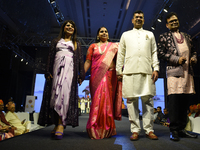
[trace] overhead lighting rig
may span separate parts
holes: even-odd
[[[55,1],[57,0],[48,0],[48,2],[49,2],[52,9],[54,13],[58,23],[59,23],[60,26],[63,22],[64,20],[64,17],[59,8],[59,6],[57,2]]]
[[[162,6],[153,20],[153,24],[152,22],[153,25],[151,27],[152,30],[156,30],[156,26],[157,22],[162,22],[163,16],[167,13],[168,13],[169,10],[173,3],[173,0],[164,0],[164,2]]]
[[[162,22],[162,18],[163,18],[161,14],[160,14],[157,19],[158,22]]]
[[[18,59],[22,62],[23,62],[27,65],[32,66],[30,67],[34,68],[35,60],[36,59],[34,59],[28,54],[17,46],[17,45],[13,43],[9,45],[4,45],[5,47],[11,50],[12,50],[14,58],[17,59]]]
[[[169,9],[169,7],[170,6],[166,5],[163,10],[166,14],[167,13]]]
[[[155,24],[150,28],[153,30],[157,29],[156,28],[156,24]]]

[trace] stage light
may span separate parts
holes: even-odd
[[[51,2],[51,4],[55,3],[55,0],[48,0],[50,4]]]
[[[150,28],[153,30],[157,29],[156,28],[156,24],[155,24]]]
[[[26,65],[28,65],[28,62],[26,62]]]
[[[157,19],[158,22],[162,22],[162,16],[160,14],[159,17]]]
[[[162,10],[167,13],[169,9],[169,6],[164,6],[166,7]]]
[[[21,62],[23,62],[23,58],[22,57]]]
[[[58,14],[59,12],[58,8],[55,7],[54,10],[55,14]]]
[[[17,55],[15,55],[15,57],[16,59]]]

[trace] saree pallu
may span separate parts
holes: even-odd
[[[1,132],[2,126],[0,124],[0,141],[6,139],[13,137],[14,137],[14,134],[9,131],[11,130],[10,128],[8,132],[2,131]],[[13,128],[12,131],[13,133]]]
[[[13,137],[15,137],[13,136],[15,135],[10,132],[6,133],[5,134],[5,139],[7,139]]]
[[[3,140],[13,137],[15,136],[11,133],[9,132],[7,133],[0,133],[0,141]]]
[[[116,129],[114,119],[121,120],[121,103],[122,101],[121,93],[117,93],[115,92],[120,91],[119,85],[118,87],[116,72],[115,68],[109,69],[109,67],[111,64],[116,54],[118,49],[118,45],[113,43],[109,43],[107,47],[107,49],[103,55],[102,55],[97,51],[93,53],[96,53],[92,60],[91,72],[90,81],[90,89],[92,101],[91,106],[89,118],[86,129],[87,129],[88,134],[91,139],[101,139],[110,137],[114,135],[116,135]],[[116,111],[114,111],[114,108],[119,108],[120,110]],[[113,113],[117,112],[117,114]]]
[[[69,106],[69,102],[71,87],[73,76],[73,53],[69,51],[58,51],[56,54],[53,68],[53,75],[52,90],[52,94],[51,98],[50,107],[54,109],[61,118],[64,126],[66,126],[66,122],[67,114]]]

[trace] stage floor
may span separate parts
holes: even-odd
[[[50,138],[50,133],[54,126],[51,126],[19,136],[9,139],[0,142],[0,149],[3,150],[62,150],[68,150],[66,149],[73,150],[200,150],[200,137],[196,139],[185,138],[181,138],[180,142],[174,142],[169,139],[169,131],[168,127],[166,127],[159,125],[154,125],[155,134],[158,136],[159,140],[151,140],[145,137],[145,134],[143,130],[140,134],[138,141],[130,141],[129,138],[131,134],[130,129],[130,125],[129,121],[127,117],[123,117],[121,121],[115,121],[117,131],[117,135],[107,139],[97,140],[91,140],[88,136],[86,130],[86,125],[88,118],[88,114],[84,114],[79,117],[79,127],[73,128],[68,125],[64,131],[64,136],[62,140],[54,140]]]

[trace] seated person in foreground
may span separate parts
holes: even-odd
[[[13,101],[9,101],[7,105],[6,103],[7,110],[8,110],[5,116],[6,120],[13,126],[17,128],[14,133],[15,135],[19,135],[29,132],[31,126],[31,122],[29,121],[24,121],[26,120],[21,121],[16,114],[15,112],[14,114],[15,108],[15,103]]]
[[[5,116],[3,112],[4,108],[4,105],[3,100],[0,99],[0,120],[1,130],[3,130],[8,133],[12,134],[11,137],[15,136],[14,135],[14,131],[16,128],[10,125],[5,118]]]
[[[196,114],[195,110],[197,107],[197,105],[191,105],[189,108],[190,112],[189,112],[188,116],[190,116],[194,118],[195,114]]]
[[[199,117],[200,117],[200,103],[198,104],[197,105],[197,106],[195,110],[196,114],[195,114],[194,118]]]
[[[0,99],[0,138],[1,136],[0,140],[8,139],[9,138],[14,136],[14,129],[16,128],[12,127],[11,126],[6,120],[3,112],[2,112],[4,109],[4,105],[3,100]]]
[[[10,132],[9,131],[9,127],[5,126],[3,127],[1,124],[0,127],[0,141],[6,139],[7,139],[15,136]]]

